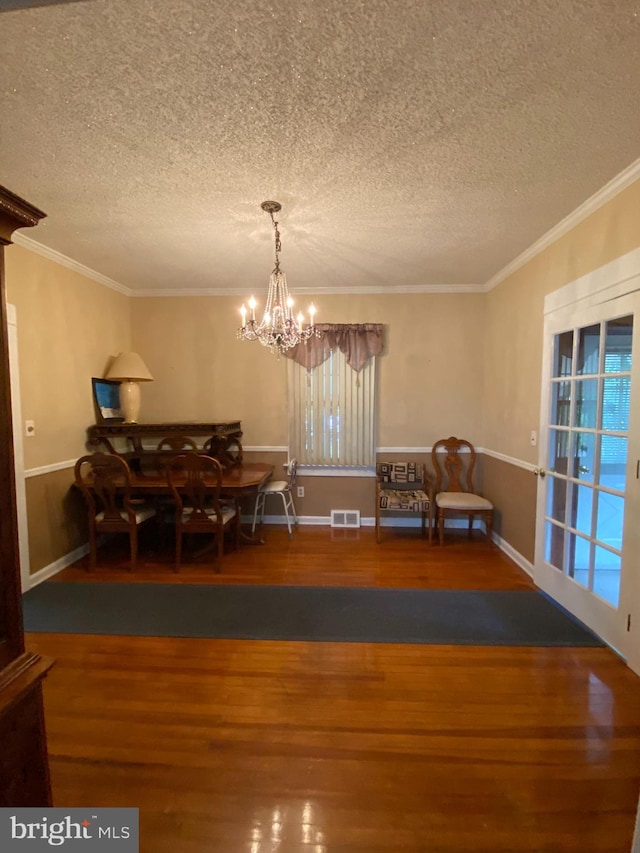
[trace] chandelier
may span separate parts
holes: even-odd
[[[265,309],[260,321],[256,320],[256,301],[252,294],[248,302],[248,308],[243,304],[241,308],[242,325],[237,334],[238,339],[251,341],[256,340],[278,355],[313,336],[319,337],[319,333],[314,324],[315,308],[312,303],[309,308],[310,323],[304,327],[304,317],[301,311],[295,319],[293,312],[293,299],[289,294],[285,275],[280,266],[281,239],[275,214],[281,210],[281,203],[274,201],[266,201],[261,204],[261,209],[269,214],[274,228],[275,240],[275,266],[270,276]]]

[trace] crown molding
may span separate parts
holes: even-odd
[[[561,237],[598,209],[640,178],[640,159],[638,159],[615,177],[527,249],[508,264],[485,283],[483,290],[487,293],[510,275]]]
[[[481,293],[485,291],[484,285],[474,284],[435,284],[431,285],[401,286],[397,287],[372,286],[348,287],[341,288],[335,287],[303,288],[297,287],[292,293],[297,297],[303,296],[334,295],[394,295],[404,293],[422,294],[429,293]],[[235,296],[245,299],[247,295],[247,287],[238,288],[166,289],[146,289],[130,292],[131,296],[137,298],[162,297],[198,297]]]
[[[14,243],[72,270],[84,276],[124,295],[129,296],[134,295],[131,289],[72,259],[67,256],[40,243],[20,233],[15,233],[11,239]]]

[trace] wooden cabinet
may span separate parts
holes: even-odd
[[[4,266],[4,246],[11,243],[11,236],[16,229],[35,225],[46,215],[4,188],[0,186],[0,807],[47,806],[52,804],[42,700],[42,681],[53,662],[25,650],[22,616],[15,485]]]
[[[161,456],[157,451],[159,440],[183,436],[196,439],[201,451],[216,458],[224,466],[243,462],[241,438],[242,438],[241,422],[237,420],[211,422],[129,423],[108,423],[93,425],[87,429],[87,443],[89,447],[96,448],[123,455],[134,469],[138,469],[143,464]],[[119,449],[115,446],[119,440],[124,443],[125,449]],[[176,450],[164,454],[165,459],[175,454]]]

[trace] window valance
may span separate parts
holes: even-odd
[[[339,349],[346,357],[348,365],[358,373],[369,359],[383,351],[383,324],[342,324],[320,323],[315,326],[320,332],[320,337],[312,337],[305,343],[301,343],[283,353],[309,371],[326,361],[333,349]]]

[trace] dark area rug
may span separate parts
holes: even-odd
[[[601,639],[543,594],[536,591],[473,591],[384,589],[329,587],[230,585],[199,585],[45,582],[26,593],[22,599],[26,632],[42,632],[202,638],[390,643],[544,646],[603,646]]]

